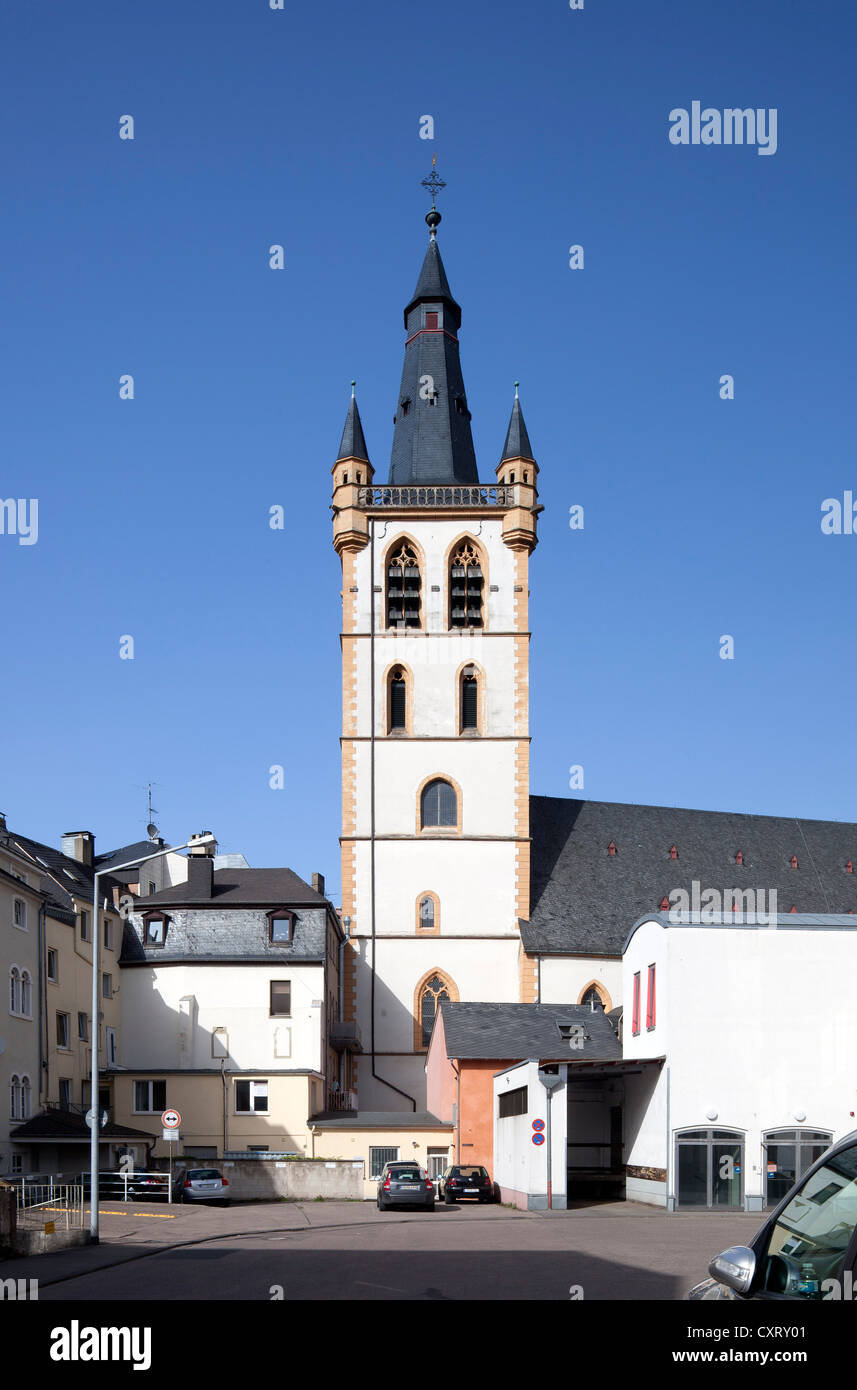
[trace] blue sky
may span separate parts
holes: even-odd
[[[6,206],[0,238],[3,360],[0,375],[1,498],[39,498],[38,543],[0,534],[3,747],[0,804],[13,828],[54,843],[66,829],[92,829],[102,850],[143,835],[148,780],[163,834],[177,844],[204,827],[255,865],[285,864],[339,887],[339,565],[330,542],[330,478],[353,376],[376,476],[386,478],[404,339],[401,316],[424,257],[426,196],[420,186],[435,151],[442,176],[440,247],[462,313],[461,350],[481,477],[493,479],[517,379],[541,478],[540,543],[531,565],[533,792],[567,796],[569,765],[583,764],[585,797],[854,820],[855,536],[821,534],[821,501],[857,489],[854,446],[855,184],[854,9],[831,0],[725,0],[713,7],[672,0],[586,0],[583,12],[552,3],[294,4],[272,12],[266,0],[159,0],[44,6],[13,0],[5,9],[0,77]],[[670,144],[668,112],[692,104],[777,109],[778,149]],[[287,531],[268,529],[268,508],[285,505]],[[119,400],[119,376],[134,374],[135,400]],[[268,268],[270,244],[285,246],[285,270]],[[585,506],[585,530],[568,529],[570,505]],[[285,790],[269,789],[270,765],[285,766]],[[584,245],[584,270],[569,269],[569,245]],[[435,141],[418,138],[421,115],[434,116]],[[135,660],[119,660],[121,635],[135,637]],[[720,635],[734,636],[735,660],[719,659]],[[135,140],[118,139],[122,115],[135,117]],[[720,400],[719,378],[734,375],[735,400]]]

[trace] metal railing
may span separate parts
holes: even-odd
[[[125,1172],[109,1171],[98,1174],[98,1188],[99,1202],[110,1200],[128,1202],[156,1199],[167,1201],[172,1201],[170,1173],[141,1171]],[[90,1173],[80,1174],[80,1180],[87,1201],[90,1193]],[[184,1165],[172,1174],[172,1190],[174,1190],[184,1170]]]
[[[386,507],[419,506],[442,507],[503,507],[515,505],[516,499],[516,486],[491,484],[487,485],[442,487],[438,486],[395,486],[373,485],[360,487],[358,495],[359,505],[365,507]]]
[[[16,1194],[17,1224],[19,1228],[36,1229],[51,1221],[65,1229],[80,1228],[84,1225],[84,1200],[82,1184],[57,1183],[52,1177],[43,1182],[34,1182],[24,1179],[15,1184]]]
[[[331,1111],[349,1111],[357,1109],[357,1098],[354,1092],[346,1090],[332,1091],[328,1091],[327,1102],[327,1108]]]

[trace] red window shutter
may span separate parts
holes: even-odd
[[[640,1033],[640,989],[641,981],[640,972],[636,972],[634,976],[633,995],[632,1030],[632,1034],[636,1036]]]
[[[648,974],[647,1013],[646,1019],[647,1029],[654,1029],[656,1021],[656,968],[654,964],[649,966]]]
[[[426,314],[426,328],[436,330],[438,329],[438,313],[427,311]]]

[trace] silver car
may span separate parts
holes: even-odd
[[[857,1130],[832,1145],[791,1188],[749,1246],[732,1246],[710,1262],[709,1272],[712,1277],[695,1286],[686,1297],[691,1300],[854,1300],[857,1282]]]
[[[188,1169],[181,1180],[179,1189],[182,1202],[196,1202],[215,1201],[225,1204],[230,1203],[229,1181],[214,1167]]]

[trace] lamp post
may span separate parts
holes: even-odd
[[[91,1057],[90,1106],[91,1131],[90,1148],[90,1235],[93,1243],[98,1243],[99,1236],[98,1203],[99,1151],[98,1066],[99,964],[99,881],[103,874],[109,876],[127,868],[138,866],[157,858],[189,848],[215,843],[215,835],[208,833],[177,847],[169,847],[147,856],[142,856],[104,870],[95,872],[93,886]]]

